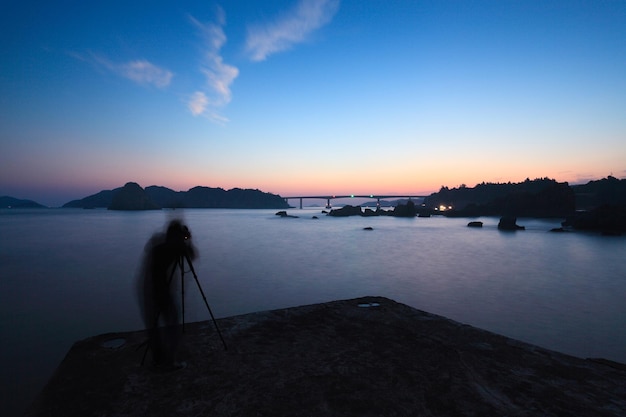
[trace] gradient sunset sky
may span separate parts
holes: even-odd
[[[162,185],[181,192],[195,186],[252,188],[285,196],[303,194],[429,194],[443,186],[474,185],[481,182],[515,182],[542,177],[575,183],[611,176],[626,178],[626,1],[531,1],[364,0],[206,1],[25,1],[3,3],[0,73],[0,195],[31,199],[52,207],[133,181],[143,186]]]

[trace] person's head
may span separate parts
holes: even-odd
[[[178,220],[172,220],[168,226],[166,234],[166,242],[174,244],[183,244],[191,239],[191,234],[187,226],[183,224]]]

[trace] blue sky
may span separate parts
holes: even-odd
[[[143,186],[161,185],[182,191],[197,186],[254,188],[287,196],[297,194],[423,194],[437,191],[439,187],[544,177],[575,183],[611,176],[626,178],[626,1],[396,1],[338,0],[232,1],[224,2],[10,1],[3,7],[0,73],[0,194],[31,199],[53,207],[133,180]]]

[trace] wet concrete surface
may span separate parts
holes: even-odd
[[[142,367],[146,336],[144,331],[100,335],[75,343],[26,416],[50,416],[355,416],[626,416],[626,365],[608,361],[577,358],[524,343],[418,310],[382,297],[366,297],[223,318],[216,321],[227,345],[226,351],[212,320],[186,325],[179,358],[187,364],[186,368],[173,371],[152,367],[149,352]]]

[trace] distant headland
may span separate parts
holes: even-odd
[[[452,217],[507,216],[544,218],[564,218],[563,226],[581,230],[596,230],[609,235],[626,233],[626,179],[620,180],[611,176],[603,179],[589,182],[583,185],[570,185],[546,178],[525,181],[520,183],[509,183],[503,184],[483,183],[471,188],[462,185],[457,188],[449,189],[443,186],[440,191],[429,196],[425,201],[425,207],[431,210],[440,210],[441,214]]]
[[[547,178],[530,179],[517,183],[482,183],[472,187],[461,185],[455,188],[442,186],[440,190],[420,200],[384,202],[395,207],[386,211],[379,207],[375,211],[368,208],[372,203],[365,203],[358,207],[346,206],[332,210],[330,216],[351,216],[356,215],[369,216],[384,215],[406,217],[440,215],[452,217],[508,216],[513,217],[564,218],[563,225],[577,229],[598,230],[611,234],[626,233],[626,180],[610,177],[578,185],[572,185]],[[62,208],[104,208],[112,210],[156,210],[164,208],[224,208],[247,209],[283,209],[291,208],[282,196],[253,189],[225,189],[198,186],[185,191],[176,191],[160,186],[149,186],[144,189],[137,183],[129,182],[122,187],[107,190],[64,204]],[[0,198],[0,208],[46,208],[33,200],[23,200],[5,196]]]
[[[372,203],[361,204],[367,208],[347,206],[331,210],[327,215],[339,217],[359,215],[364,216],[429,217],[433,215],[441,215],[449,217],[503,216],[509,226],[502,225],[502,229],[518,230],[522,228],[515,225],[515,217],[552,218],[563,218],[562,226],[582,230],[597,230],[609,235],[626,233],[626,181],[610,176],[604,179],[590,182],[584,185],[570,185],[546,178],[532,180],[528,179],[519,183],[481,183],[472,188],[462,185],[456,188],[441,187],[440,191],[432,194],[424,199],[419,205],[411,200],[398,202],[393,210],[384,210],[379,206],[375,211],[368,208]]]
[[[45,208],[47,207],[34,201],[25,199],[18,199],[13,197],[7,196],[0,196],[0,208]]]
[[[149,186],[144,189],[138,183],[130,182],[121,187],[111,190],[104,190],[96,194],[77,200],[70,201],[61,207],[66,208],[106,208],[110,210],[156,210],[164,208],[230,208],[253,209],[274,209],[289,208],[288,204],[279,195],[263,192],[259,190],[234,188],[230,190],[198,186],[185,191],[176,191],[160,186]]]

